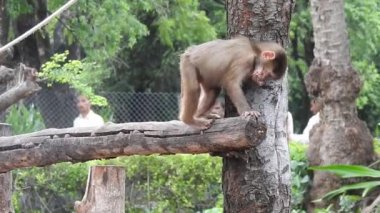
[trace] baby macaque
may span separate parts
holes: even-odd
[[[224,89],[241,116],[260,116],[257,111],[252,110],[245,97],[241,87],[243,82],[250,79],[259,86],[263,86],[267,80],[273,80],[280,79],[285,73],[287,66],[286,52],[279,44],[272,42],[254,42],[243,36],[241,36],[228,40],[215,40],[188,48],[181,56],[180,62],[181,84],[181,106],[179,119],[185,123],[201,130],[208,129],[213,121],[213,119],[208,118],[207,113],[214,104],[222,88]]]

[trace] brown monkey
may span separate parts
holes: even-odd
[[[217,119],[224,118],[225,113],[225,109],[224,100],[223,98],[217,98],[214,103],[207,112],[203,114],[203,118],[204,117],[208,119]]]
[[[210,127],[213,120],[205,118],[205,114],[213,106],[221,88],[224,88],[227,94],[237,109],[240,116],[259,116],[258,112],[252,110],[245,97],[241,85],[244,80],[251,79],[259,86],[264,85],[265,81],[279,79],[284,75],[287,65],[286,52],[281,46],[273,42],[254,42],[243,36],[240,36],[229,40],[216,40],[208,42],[188,48],[181,56],[180,62],[181,84],[181,106],[179,119],[185,123],[199,129],[206,129]]]

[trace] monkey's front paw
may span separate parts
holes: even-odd
[[[245,118],[253,117],[258,118],[261,114],[257,111],[248,111],[244,112],[241,116]]]

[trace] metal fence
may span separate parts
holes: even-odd
[[[109,107],[93,107],[94,111],[102,116],[105,121],[111,121],[116,123],[154,121],[166,121],[178,119],[178,103],[179,94],[175,93],[138,93],[116,92],[109,92],[101,94],[108,99]],[[73,121],[79,114],[76,108],[76,98],[73,92],[61,92],[58,90],[43,89],[35,95],[24,100],[24,104],[27,105],[33,104],[40,112],[44,120],[46,128],[61,128],[72,127]]]

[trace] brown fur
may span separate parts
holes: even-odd
[[[275,69],[271,71],[275,79],[281,78],[285,72],[286,68],[286,57],[285,50],[279,45],[275,43],[254,43],[245,37],[240,36],[233,39],[227,40],[216,40],[208,42],[188,48],[181,56],[180,64],[181,80],[181,106],[179,118],[185,123],[201,129],[206,129],[210,127],[212,120],[204,118],[205,114],[213,106],[221,88],[224,88],[237,109],[240,115],[247,112],[254,112],[253,114],[258,115],[253,111],[247,101],[241,88],[242,82],[249,78],[255,70],[256,65],[260,63],[264,66],[268,65],[264,63],[261,63],[260,56],[261,51],[269,50],[275,52],[276,58],[268,63]]]

